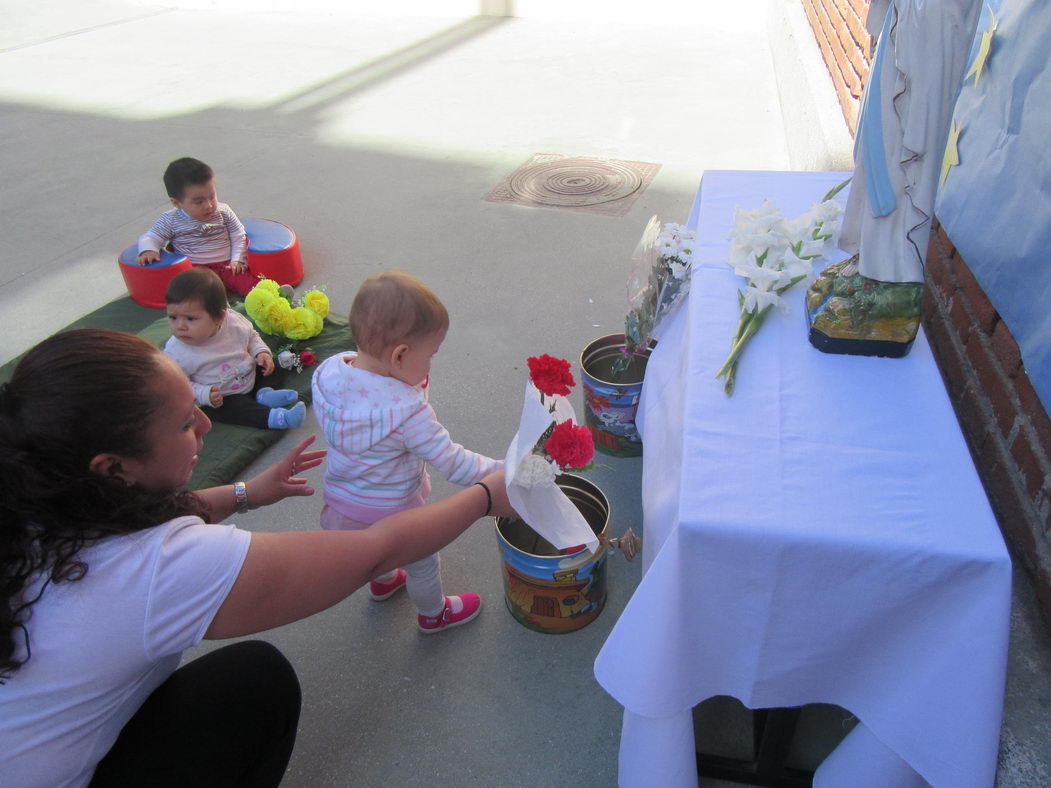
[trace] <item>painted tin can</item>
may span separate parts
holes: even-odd
[[[578,630],[595,620],[604,608],[607,596],[606,577],[607,543],[610,515],[609,503],[602,491],[590,481],[572,474],[562,474],[555,481],[578,509],[601,541],[596,553],[559,551],[519,519],[497,518],[496,533],[501,554],[506,606],[512,616],[526,627],[542,633],[559,634]]]
[[[635,424],[642,384],[650,349],[633,353],[625,370],[618,375],[614,374],[614,363],[623,358],[624,334],[611,334],[595,340],[586,346],[581,354],[580,364],[585,404],[585,423],[592,433],[596,449],[604,454],[620,457],[640,456],[642,452],[642,441]]]

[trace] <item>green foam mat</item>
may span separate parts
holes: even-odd
[[[286,434],[281,430],[264,430],[232,425],[215,423],[207,436],[188,489],[199,489],[230,483],[264,450],[280,441]],[[161,347],[170,335],[166,316],[159,310],[143,307],[126,297],[110,303],[63,328],[60,332],[84,328],[107,328],[137,334]],[[356,349],[346,319],[331,315],[325,318],[323,331],[317,337],[295,343],[296,351],[310,349],[317,357],[319,362],[336,353]],[[313,366],[300,373],[285,370],[279,387],[297,390],[301,399],[309,405],[311,399],[310,384]],[[291,343],[290,339],[259,333],[274,352]],[[17,357],[0,368],[0,382],[9,380],[18,361]],[[232,307],[243,314],[243,304],[237,303]]]

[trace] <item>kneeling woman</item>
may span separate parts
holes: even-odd
[[[252,640],[221,648],[178,669],[182,652],[203,640],[247,635],[298,620],[333,605],[379,574],[438,551],[484,514],[510,514],[501,472],[434,504],[389,517],[366,531],[246,532],[220,522],[246,503],[253,508],[314,491],[297,473],[319,465],[325,452],[306,450],[313,438],[304,439],[284,458],[239,489],[229,486],[184,492],[211,423],[195,405],[193,391],[180,369],[149,342],[120,332],[85,330],[56,335],[33,348],[19,363],[11,381],[0,386],[0,683],[0,783],[22,786],[147,785],[278,785],[294,746],[300,700],[297,676],[282,655],[268,644]]]

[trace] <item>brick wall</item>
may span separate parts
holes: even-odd
[[[847,123],[852,134],[856,131],[862,88],[867,78],[870,65],[870,38],[864,25],[870,0],[801,0],[803,6],[828,69]]]
[[[992,506],[1015,560],[1021,562],[1033,578],[1044,620],[1051,626],[1051,427],[1051,421],[1029,380],[1017,343],[941,226],[935,222],[927,257],[924,299],[924,326],[963,431]]]

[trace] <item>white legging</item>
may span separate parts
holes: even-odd
[[[436,616],[444,609],[444,596],[441,582],[439,554],[435,553],[415,562],[405,564],[403,568],[407,575],[406,590],[418,613],[425,616]],[[346,517],[326,504],[323,508],[320,517],[320,525],[324,530],[363,530],[369,528],[370,524],[356,521]],[[396,570],[372,579],[386,582],[394,578]]]

